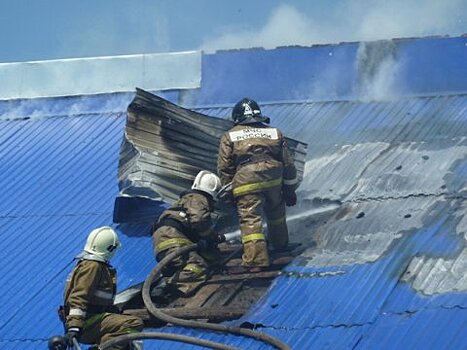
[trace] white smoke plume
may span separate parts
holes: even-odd
[[[318,12],[308,16],[292,5],[283,4],[274,9],[266,23],[262,28],[231,28],[225,31],[218,36],[206,38],[200,49],[210,52],[221,49],[232,49],[257,47],[270,48],[288,45],[298,45],[309,46],[314,44],[335,43],[346,41],[365,41],[406,37],[417,37],[433,35],[449,35],[453,36],[463,34],[459,28],[464,28],[467,32],[467,3],[463,0],[395,0],[391,1],[381,0],[370,1],[366,0],[338,1],[331,11]]]
[[[408,37],[420,37],[434,35],[448,35],[455,36],[467,31],[467,4],[465,0],[453,0],[449,1],[439,0],[395,0],[391,1],[379,0],[354,0],[350,1],[336,1],[331,5],[321,7],[328,9],[308,15],[297,6],[282,4],[274,9],[262,28],[231,28],[218,36],[206,39],[201,48],[206,52],[213,52],[220,49],[233,49],[259,47],[270,49],[280,46],[326,44],[344,42],[360,42],[355,64],[358,75],[357,98],[364,101],[392,99],[397,96],[399,87],[394,85],[404,64],[396,59],[394,46],[390,39]],[[318,78],[309,85],[309,98],[318,99],[331,97],[334,86],[338,86],[340,78],[339,72],[334,70],[337,65],[325,67]]]
[[[395,58],[395,53],[396,49],[393,41],[387,40],[382,41],[370,42],[363,42],[359,43],[356,60],[356,67],[358,74],[358,78],[357,95],[359,100],[366,101],[373,101],[390,100],[397,97],[397,88],[395,80],[403,66],[401,62]]]
[[[310,19],[300,13],[293,7],[289,5],[282,5],[275,9],[264,27],[259,29],[247,29],[231,28],[232,32],[224,32],[221,36],[209,39],[204,42],[201,48],[207,52],[222,49],[228,49],[258,47],[269,48],[285,45],[310,45],[318,40],[319,27]]]

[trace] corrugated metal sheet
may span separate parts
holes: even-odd
[[[465,136],[466,93],[462,94],[429,97],[406,98],[389,101],[376,101],[368,102],[356,101],[312,102],[277,102],[261,103],[263,113],[271,117],[272,124],[284,129],[290,137],[302,140],[310,145],[308,156],[313,158],[316,153],[334,146],[375,142],[388,142],[395,143],[407,141],[412,142],[421,142],[433,140],[448,139]],[[231,106],[223,106],[214,108],[197,108],[198,112],[209,115],[223,117],[230,116]]]
[[[465,93],[382,102],[292,102],[262,103],[263,109],[286,134],[309,143],[304,179],[299,193],[300,205],[290,210],[292,240],[304,241],[309,248],[275,282],[268,293],[242,320],[261,325],[261,330],[278,336],[296,349],[440,348],[447,349],[466,348],[465,326],[467,319],[466,207],[467,151],[467,99]],[[0,186],[0,257],[2,264],[0,279],[0,349],[43,349],[49,336],[62,331],[55,312],[73,256],[82,248],[87,232],[96,225],[111,224],[114,199],[118,194],[117,171],[120,143],[124,132],[125,112],[105,106],[106,95],[98,98],[83,97],[81,102],[88,106],[83,114],[68,99],[46,99],[38,101],[10,101],[0,103]],[[125,247],[116,257],[115,264],[119,272],[120,289],[143,280],[154,263],[147,224],[116,225]],[[185,334],[197,334],[204,338],[224,341],[243,348],[264,349],[269,347],[246,338],[171,328]],[[229,106],[198,109],[201,113],[214,116],[229,116]],[[147,349],[183,347],[172,343],[146,342]],[[124,105],[129,96],[109,95],[113,106]],[[61,112],[56,105],[70,106]]]
[[[467,307],[466,285],[460,279],[464,279],[465,269],[461,267],[462,273],[457,272],[446,263],[444,271],[436,276],[437,269],[432,265],[427,264],[426,268],[432,270],[432,275],[424,281],[427,285],[434,284],[439,288],[435,293],[428,293],[429,289],[415,285],[410,280],[404,281],[400,278],[408,273],[417,276],[418,272],[408,268],[415,257],[442,257],[446,260],[457,261],[460,266],[466,266],[463,252],[466,240],[456,232],[456,221],[449,214],[454,203],[445,202],[443,206],[423,211],[423,201],[414,199],[412,203],[418,202],[422,208],[415,208],[423,212],[424,226],[417,229],[412,227],[413,223],[407,223],[406,229],[397,226],[393,221],[404,221],[403,213],[408,206],[403,205],[404,200],[392,201],[392,205],[385,203],[366,204],[366,208],[373,206],[374,210],[358,220],[356,216],[361,210],[349,210],[349,217],[338,217],[350,208],[345,206],[332,217],[326,220],[331,224],[326,224],[313,236],[318,242],[317,246],[306,252],[285,270],[282,280],[278,280],[266,297],[244,319],[254,323],[272,324],[276,327],[307,327],[362,324],[376,321],[382,313],[418,311],[429,305],[451,307],[455,305],[460,308]],[[306,313],[286,313],[286,310],[299,310],[304,302],[304,296],[309,296]],[[402,294],[403,290],[408,284],[412,289],[410,293]],[[383,217],[389,214],[394,215],[392,220]],[[460,210],[452,216],[466,212]],[[345,294],[349,298],[340,298]]]
[[[439,308],[435,309],[424,310],[416,313],[390,314],[382,315],[372,327],[372,331],[368,334],[364,335],[358,345],[358,348],[365,349],[384,348],[401,349],[467,349],[467,339],[465,336],[466,322],[466,313],[465,309],[445,309]]]
[[[154,214],[148,213],[147,207],[151,205],[151,200],[174,202],[181,192],[190,189],[192,182],[200,170],[209,170],[217,173],[217,155],[221,136],[233,126],[233,121],[208,116],[194,111],[183,108],[148,92],[138,89],[135,97],[128,108],[128,118],[120,153],[119,168],[119,181],[120,195],[116,202],[114,217],[114,222],[154,221]],[[290,155],[294,157],[298,180],[302,181],[307,144],[287,138]]]

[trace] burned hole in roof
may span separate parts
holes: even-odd
[[[238,244],[223,244],[219,246],[222,257],[227,257],[227,261],[224,266],[213,267],[207,281],[191,296],[185,297],[176,293],[166,284],[167,280],[163,278],[152,285],[150,294],[153,304],[164,313],[176,317],[189,320],[207,320],[211,322],[222,322],[241,318],[266,292],[274,279],[280,275],[282,269],[304,250],[297,244],[290,244],[288,249],[280,252],[276,251],[271,251],[271,267],[260,272],[229,273],[234,269],[241,266],[242,245]],[[142,284],[140,284],[121,292],[117,295],[116,305],[124,314],[137,315],[143,319],[146,327],[161,327],[166,325],[151,315],[145,307],[141,294]],[[270,307],[275,308],[279,304],[274,304]],[[259,325],[253,325],[255,329]]]

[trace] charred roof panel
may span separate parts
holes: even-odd
[[[181,192],[190,188],[193,180],[200,170],[208,170],[217,173],[217,155],[221,136],[233,126],[232,121],[214,117],[183,108],[148,92],[138,89],[134,99],[128,108],[128,117],[120,153],[119,168],[119,181],[120,195],[116,200],[114,215],[115,222],[154,221],[154,212],[151,216],[146,208],[151,205],[151,201],[158,201],[162,200],[172,202],[176,200]],[[290,153],[294,158],[297,171],[297,177],[300,182],[303,176],[307,145],[301,142],[287,138]]]

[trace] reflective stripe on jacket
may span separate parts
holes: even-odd
[[[239,196],[248,193],[258,192],[269,189],[280,187],[284,185],[294,187],[297,183],[295,165],[287,147],[286,141],[280,130],[261,123],[237,125],[222,136],[219,149],[217,170],[223,184],[231,182],[234,196]]]
[[[66,313],[66,328],[75,327],[83,328],[86,319],[94,314],[104,312],[112,307],[116,291],[116,273],[115,269],[106,263],[93,260],[80,260],[69,276],[67,280],[64,296],[65,309]]]

